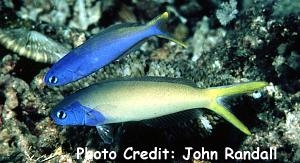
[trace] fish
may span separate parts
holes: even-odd
[[[71,51],[65,56],[52,66],[49,71],[45,74],[44,81],[46,85],[51,86],[58,86],[67,84],[73,82],[82,78],[94,72],[115,60],[119,59],[122,56],[127,54],[131,51],[143,41],[148,38],[152,36],[156,36],[168,39],[184,47],[188,47],[186,44],[172,37],[166,30],[166,23],[169,17],[168,12],[164,12],[164,13],[145,24],[140,25],[135,23],[131,23],[119,24],[111,26],[89,39],[81,45]]]
[[[54,108],[50,111],[50,115],[55,124],[66,126],[73,125],[82,126],[96,126],[100,135],[103,139],[109,140],[107,135],[109,131],[108,125],[124,122],[149,120],[197,108],[206,108],[216,113],[225,119],[245,134],[250,135],[250,131],[236,116],[232,114],[224,104],[223,99],[229,96],[252,92],[267,86],[267,82],[260,81],[235,84],[226,86],[214,87],[203,89],[199,88],[191,80],[179,78],[155,77],[140,77],[138,78],[125,78],[105,80],[82,89],[66,97]]]
[[[39,32],[33,30],[29,30],[22,28],[18,28],[14,29],[0,29],[0,42],[4,47],[17,53],[21,56],[31,59],[37,62],[44,63],[49,63],[51,64],[56,62],[68,53],[71,50],[66,47],[52,39]]]

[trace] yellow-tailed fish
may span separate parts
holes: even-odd
[[[164,12],[163,14],[155,18],[148,23],[143,25],[134,23],[126,24],[120,24],[112,26],[106,29],[94,36],[78,47],[72,50],[55,64],[50,69],[45,76],[44,81],[47,85],[52,86],[64,85],[77,80],[86,76],[96,71],[106,65],[117,59],[121,56],[128,53],[135,46],[142,41],[152,36],[157,36],[161,37],[166,38],[175,42],[184,47],[186,47],[186,45],[172,37],[166,30],[165,26],[168,18],[168,13]]]
[[[51,112],[51,117],[56,124],[61,125],[79,125],[96,126],[102,138],[106,138],[100,133],[106,130],[102,127],[107,124],[123,122],[147,120],[195,108],[205,108],[209,109],[223,117],[233,125],[249,136],[250,132],[247,127],[234,116],[222,103],[223,98],[228,96],[251,92],[262,88],[266,86],[267,82],[251,82],[219,87],[215,87],[206,89],[201,89],[189,80],[173,78],[153,77],[145,77],[143,78],[121,79],[104,81],[90,86],[79,91],[67,97],[56,106]]]

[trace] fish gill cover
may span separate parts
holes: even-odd
[[[259,146],[262,150],[277,147],[277,162],[300,162],[300,156],[300,86],[300,65],[300,49],[298,45],[300,40],[299,0],[246,1],[239,0],[217,1],[156,1],[141,1],[129,0],[125,1],[109,0],[104,1],[90,0],[19,1],[5,0],[0,2],[0,60],[0,162],[78,162],[75,153],[77,147],[86,147],[90,150],[101,150],[105,148],[111,151],[119,151],[118,156],[131,145],[134,149],[151,151],[155,147],[167,148],[176,151],[175,158],[166,161],[171,162],[183,161],[181,155],[185,153],[184,146],[199,149],[215,150],[222,154],[226,146],[236,150],[254,151]],[[191,79],[201,88],[251,81],[268,81],[269,85],[263,90],[260,98],[254,98],[249,94],[226,100],[235,115],[250,128],[252,135],[246,136],[234,128],[214,113],[202,109],[198,118],[179,122],[174,125],[163,128],[136,122],[125,123],[121,125],[112,126],[119,135],[116,142],[110,145],[104,144],[94,127],[58,127],[50,120],[49,113],[64,97],[78,90],[103,80],[126,76],[130,77],[153,76],[173,77]],[[153,38],[146,41],[129,55],[115,61],[89,76],[74,83],[59,87],[46,87],[43,81],[43,77],[57,56],[63,56],[65,52],[82,44],[87,39],[113,24],[129,22],[147,22],[165,11],[169,12],[168,30],[178,39],[183,40],[190,46],[186,50],[169,41]],[[120,157],[115,162],[124,162]],[[89,161],[82,156],[82,162]],[[199,161],[190,158],[189,162]],[[217,162],[222,160],[212,160]]]

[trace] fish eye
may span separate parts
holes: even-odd
[[[66,114],[65,112],[61,110],[62,111],[58,111],[57,114],[57,118],[61,119],[65,119],[67,115]]]
[[[262,92],[258,91],[254,91],[252,94],[253,98],[257,99],[261,98],[262,94]]]
[[[51,76],[48,81],[52,84],[56,84],[58,82],[58,78],[55,76]]]

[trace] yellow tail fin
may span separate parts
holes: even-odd
[[[247,82],[249,83],[244,83],[227,86],[211,88],[208,89],[208,95],[212,100],[209,107],[207,108],[215,112],[221,116],[247,135],[251,134],[248,128],[239,120],[223,105],[222,104],[222,98],[228,96],[246,93],[252,92],[256,90],[260,89],[268,85],[266,82]]]
[[[176,39],[167,32],[166,26],[169,16],[168,12],[164,12],[164,13],[158,16],[146,24],[148,25],[146,26],[153,27],[159,31],[156,35],[159,37],[167,39],[172,41],[185,48],[187,48],[187,44],[181,41]]]

